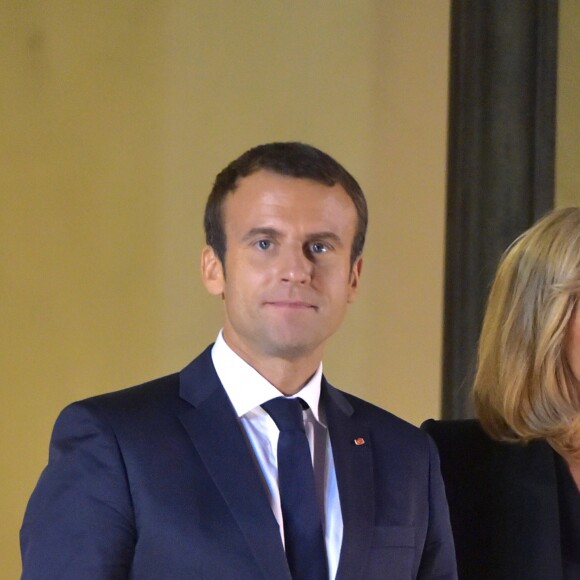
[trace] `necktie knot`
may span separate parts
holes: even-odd
[[[272,418],[280,431],[289,431],[298,430],[304,432],[304,425],[302,411],[302,400],[298,398],[277,397],[261,405]]]

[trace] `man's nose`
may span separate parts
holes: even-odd
[[[303,284],[311,280],[313,264],[306,253],[303,247],[293,247],[287,248],[280,254],[280,277],[283,282],[288,282],[298,284]]]

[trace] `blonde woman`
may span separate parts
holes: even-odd
[[[474,387],[474,404],[479,421],[427,421],[423,426],[434,438],[439,448],[454,532],[460,579],[469,580],[580,580],[580,207],[554,210],[520,236],[502,257],[490,294],[479,343],[478,364]]]

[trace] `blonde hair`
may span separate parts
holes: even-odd
[[[489,297],[478,348],[478,365],[474,387],[475,408],[482,425],[491,436],[499,440],[524,442],[536,439],[546,439],[559,454],[580,458],[580,384],[573,374],[566,356],[566,340],[569,323],[580,294],[580,207],[570,207],[551,212],[524,233],[507,249],[502,258]]]

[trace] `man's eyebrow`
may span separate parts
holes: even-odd
[[[241,241],[245,241],[260,235],[271,237],[275,238],[280,236],[282,234],[274,228],[268,227],[256,227],[252,228],[245,233]]]
[[[310,234],[306,237],[311,241],[318,240],[327,240],[332,242],[338,245],[342,245],[342,240],[340,236],[335,233],[331,231],[324,231],[320,232],[317,232]]]

